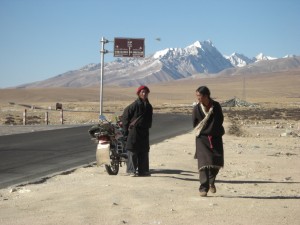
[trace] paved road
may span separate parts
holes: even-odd
[[[9,186],[31,181],[35,181],[43,177],[47,177],[51,174],[63,171],[76,167],[94,162],[95,158],[96,144],[89,139],[88,130],[91,126],[85,126],[35,132],[18,134],[12,135],[0,136],[0,188],[4,188]],[[187,115],[177,115],[155,114],[153,120],[153,125],[150,131],[150,144],[154,144],[160,142],[165,139],[178,135],[191,130],[191,117]]]

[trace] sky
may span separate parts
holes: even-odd
[[[90,63],[100,63],[101,37],[111,41],[116,37],[133,38],[145,38],[145,56],[149,56],[157,51],[169,48],[184,48],[196,42],[210,40],[217,49],[224,55],[230,55],[235,52],[239,53],[251,58],[261,53],[265,55],[279,58],[289,54],[300,55],[300,0],[125,0],[0,0],[0,88],[5,88],[47,79],[69,71],[78,69]],[[115,60],[112,53],[107,53],[104,57],[105,63]],[[106,50],[113,51],[113,41],[104,45]]]

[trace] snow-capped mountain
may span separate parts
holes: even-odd
[[[232,67],[232,66],[213,45],[211,41],[207,41],[201,42],[198,41],[193,44],[184,48],[166,49],[162,51],[158,52],[153,55],[153,58],[158,60],[163,63],[164,66],[174,74],[178,74],[177,78],[178,77],[182,77],[182,78],[190,76],[196,73],[217,73],[224,69]]]
[[[210,41],[205,41],[201,42],[197,41],[195,43],[184,48],[169,48],[162,50],[142,59],[138,58],[118,58],[114,61],[105,64],[103,80],[104,84],[126,86],[136,86],[142,84],[146,84],[164,82],[193,77],[197,74],[211,74],[211,76],[217,76],[222,71],[226,71],[227,76],[230,71],[236,71],[236,68],[242,68],[246,67],[250,64],[255,64],[259,61],[276,61],[274,58],[260,54],[252,60],[242,54],[234,53],[228,57],[223,56]],[[89,64],[81,68],[64,73],[46,80],[18,86],[26,88],[33,87],[87,87],[99,85],[100,75],[100,64]],[[299,65],[297,57],[294,57],[293,65]],[[267,66],[270,68],[279,68],[278,66],[274,67]],[[256,68],[256,73],[260,70]]]
[[[296,57],[296,55],[290,54],[283,57],[284,58],[291,58]]]
[[[81,71],[88,71],[98,69],[100,68],[100,64],[91,63],[87,65],[86,65],[79,69]]]
[[[273,60],[277,59],[277,58],[269,56],[265,56],[263,53],[260,53],[255,57],[253,59],[255,62],[260,61],[269,60]]]
[[[242,54],[237,53],[233,53],[233,54],[229,56],[225,56],[226,59],[229,60],[234,67],[243,67],[247,65],[255,62],[257,60],[254,60],[250,59]]]
[[[214,47],[211,41],[206,41],[202,42],[196,41],[195,43],[185,48],[170,48],[159,51],[152,55],[143,59],[131,58],[126,58],[118,59],[112,62],[105,64],[103,82],[106,84],[128,86],[138,85],[145,83],[154,83],[170,81],[189,77],[194,74],[199,73],[211,74],[220,72],[225,69],[233,67],[229,61]],[[22,87],[36,87],[34,86],[45,87],[59,86],[68,87],[88,87],[99,83],[100,64],[89,64],[77,70],[71,71],[46,80],[26,85],[22,85]]]

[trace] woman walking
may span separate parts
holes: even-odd
[[[200,86],[196,91],[196,96],[198,100],[198,104],[194,106],[193,111],[192,118],[193,122],[193,126],[196,133],[196,148],[195,157],[198,161],[198,165],[200,185],[199,190],[200,196],[205,197],[210,189],[211,193],[216,193],[215,180],[220,168],[224,166],[224,161],[223,144],[222,137],[225,133],[223,125],[224,116],[223,115],[221,106],[218,102],[211,99],[210,94],[210,90],[205,86]]]
[[[125,108],[123,113],[122,120],[124,132],[124,136],[128,136],[126,146],[128,156],[127,167],[127,173],[132,176],[150,176],[149,167],[149,152],[150,148],[149,141],[149,130],[152,125],[152,121],[153,109],[148,99],[148,94],[151,92],[147,86],[140,86],[136,93],[138,97],[134,102]]]

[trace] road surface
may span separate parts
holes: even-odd
[[[50,175],[95,162],[95,158],[96,144],[89,138],[88,130],[92,125],[83,126],[60,129],[42,131],[0,136],[0,188],[4,188],[10,186],[30,182],[35,182]],[[191,116],[187,115],[165,114],[154,114],[153,121],[153,125],[150,131],[150,143],[151,145],[191,130],[192,125],[191,120]]]

